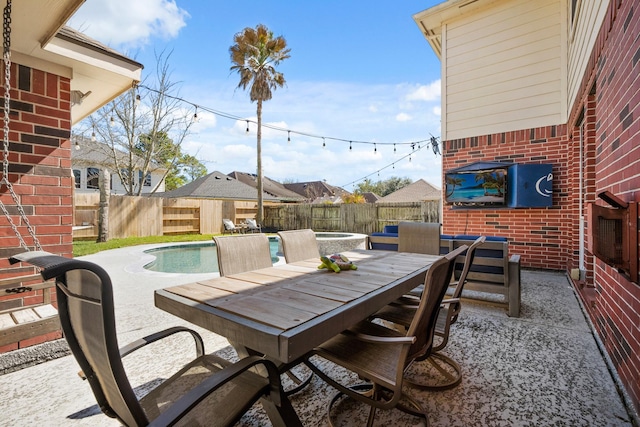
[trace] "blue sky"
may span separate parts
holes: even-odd
[[[278,67],[287,81],[286,86],[275,91],[273,99],[264,103],[263,122],[290,131],[291,142],[287,142],[288,132],[263,128],[263,174],[275,180],[292,182],[323,180],[350,190],[365,177],[378,181],[394,176],[416,180],[421,178],[441,187],[441,158],[423,143],[414,145],[415,152],[408,143],[440,136],[440,63],[411,16],[441,2],[432,0],[371,1],[357,0],[224,2],[199,0],[88,0],[73,17],[69,25],[143,63],[143,77],[154,72],[156,53],[169,53],[171,80],[178,83],[178,96],[194,105],[252,120],[256,119],[256,105],[242,89],[237,89],[238,75],[230,72],[229,48],[233,43],[233,35],[244,28],[264,24],[287,41],[292,56]],[[245,133],[246,123],[199,110],[199,121],[183,144],[183,150],[198,157],[210,171],[226,172],[237,171],[256,173],[255,125],[250,123],[250,134]],[[348,143],[362,141],[376,144]]]

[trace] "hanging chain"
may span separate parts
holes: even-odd
[[[10,91],[11,64],[10,53],[11,27],[11,0],[7,0],[7,3],[3,13],[3,61],[5,65],[5,79],[3,131],[4,136],[3,141],[3,176],[0,185],[5,184],[24,222],[37,250],[42,250],[41,246],[24,210],[9,180],[9,163],[8,159],[9,155]],[[21,247],[28,251],[29,249],[7,209],[0,199],[0,207],[8,220],[14,232],[18,238]]]

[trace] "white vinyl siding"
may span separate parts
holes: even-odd
[[[566,16],[566,2],[555,0],[538,0],[534,1],[509,1],[489,4],[486,8],[443,25],[443,93],[443,139],[451,139],[558,124],[566,122],[566,63],[564,59],[567,27]]]
[[[573,105],[583,79],[591,52],[592,52],[598,34],[606,15],[609,1],[587,0],[579,0],[575,2],[577,7],[574,25],[570,30],[571,32],[568,53],[568,105]]]

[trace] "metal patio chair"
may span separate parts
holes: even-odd
[[[239,236],[213,236],[216,246],[220,276],[226,276],[269,267],[273,266],[272,262],[268,236],[262,234],[247,234]],[[302,365],[288,365],[280,367],[281,371],[290,379],[292,383],[291,387],[286,387],[286,394],[290,395],[299,391],[307,385],[312,380],[312,374]]]
[[[441,227],[440,223],[410,222],[400,222],[398,225],[398,252],[407,252],[436,255],[440,255],[440,231]]]
[[[26,262],[41,268],[41,275],[46,279],[55,278],[61,325],[70,348],[81,369],[82,376],[86,378],[102,412],[128,426],[161,426],[172,425],[179,422],[183,425],[205,425],[228,426],[235,424],[254,403],[260,400],[273,424],[277,426],[302,425],[282,389],[277,367],[272,363],[259,357],[245,358],[233,364],[215,355],[205,355],[202,339],[195,331],[182,327],[170,328],[135,341],[119,349],[116,335],[112,283],[106,271],[94,263],[66,258],[41,251],[17,254],[9,260],[13,263]],[[142,397],[137,397],[129,381],[121,358],[147,345],[182,331],[191,334],[195,342],[196,358]],[[251,368],[258,365],[264,368],[268,376],[257,375]]]
[[[282,231],[278,232],[282,245],[284,256],[287,263],[291,263],[314,258],[319,259],[320,255],[316,237],[314,231],[310,229],[302,229],[296,230]]]
[[[332,426],[331,409],[343,394],[371,406],[367,425],[372,426],[377,409],[391,409],[396,408],[424,419],[428,422],[427,412],[416,400],[402,392],[404,372],[416,359],[429,357],[432,351],[433,339],[438,310],[447,288],[456,257],[468,247],[462,246],[436,261],[430,266],[425,279],[425,288],[413,320],[405,333],[366,320],[320,345],[309,354],[306,363],[319,376],[338,391],[329,404],[329,422]],[[315,357],[323,358],[352,372],[368,383],[352,386],[346,385],[338,378],[331,377],[332,369],[323,370],[318,363],[313,361]]]
[[[432,372],[436,377],[436,381],[430,382],[414,375],[409,376],[404,380],[419,388],[430,390],[446,390],[456,386],[462,381],[462,372],[460,366],[456,361],[440,352],[448,344],[451,326],[456,322],[462,306],[461,295],[466,282],[466,278],[474,259],[477,247],[486,241],[485,236],[480,236],[467,249],[462,270],[457,280],[449,283],[449,287],[455,288],[451,295],[443,300],[439,311],[434,333],[438,340],[434,342],[431,355],[426,360],[435,368]],[[372,317],[388,321],[405,328],[409,327],[414,316],[424,288],[422,286],[413,290],[408,294],[377,312]]]

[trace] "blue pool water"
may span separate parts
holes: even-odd
[[[173,273],[218,273],[218,263],[215,242],[203,242],[203,243],[183,245],[176,245],[148,250],[144,252],[156,256],[155,260],[145,265],[144,268],[151,271]],[[275,263],[279,260],[278,254],[278,239],[274,237],[269,237],[272,262]]]

